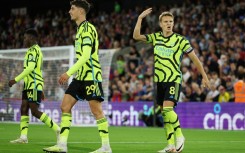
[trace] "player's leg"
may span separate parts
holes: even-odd
[[[69,135],[70,128],[72,121],[71,110],[73,106],[74,106],[77,101],[77,99],[73,98],[71,95],[67,94],[65,94],[65,95],[62,102],[61,106],[62,114],[60,126],[61,132],[60,130],[59,142],[55,145],[47,148],[43,148],[44,151],[49,152],[67,152],[67,142]]]
[[[174,110],[170,111],[169,113],[171,121],[172,124],[174,129],[174,133],[176,137],[176,150],[177,152],[181,152],[182,151],[184,147],[184,143],[185,139],[182,132],[178,116]],[[168,100],[169,100],[175,103],[175,106],[173,107],[177,106],[177,105],[179,98],[181,90],[181,84],[175,83],[170,83],[169,89],[168,93],[170,94]]]
[[[58,133],[60,130],[59,126],[54,122],[53,121],[46,113],[39,111],[39,106],[41,102],[42,96],[42,91],[32,90],[28,91],[33,93],[31,95],[31,97],[27,97],[29,98],[28,101],[29,108],[31,109],[31,112],[33,116],[39,119],[45,124],[49,127],[56,133]]]
[[[101,142],[102,144],[100,149],[94,151],[93,153],[111,153],[112,151],[110,146],[109,137],[108,122],[103,112],[102,106],[102,102],[104,99],[103,91],[102,87],[102,83],[100,82],[86,81],[85,84],[84,89],[88,89],[85,91],[87,91],[85,97],[89,102],[90,107],[91,111],[95,118],[97,122],[97,125],[100,137],[101,137]]]
[[[164,101],[163,104],[162,114],[164,122],[164,127],[167,140],[167,144],[169,144],[162,150],[158,152],[176,152],[175,146],[175,142],[174,129],[172,119],[172,115],[174,103],[170,101]]]
[[[168,139],[168,144],[174,145],[174,134],[176,137],[176,151],[179,152],[183,150],[184,146],[184,138],[181,130],[179,121],[178,116],[173,109],[173,106],[172,106],[167,103],[174,103],[170,101],[164,101],[164,104],[167,104],[163,106],[163,111],[164,123],[167,127],[168,125],[168,129],[166,129],[166,131]]]
[[[176,150],[177,152],[181,152],[183,150],[184,146],[184,138],[180,127],[180,123],[177,115],[173,108],[176,106],[179,98],[180,93],[181,85],[177,83],[164,83],[166,88],[166,91],[164,99],[163,107],[163,111],[164,125],[165,123],[168,128],[166,130],[168,140],[168,144],[171,144],[171,147],[174,143],[175,145],[175,135],[176,137]]]
[[[168,91],[169,85],[165,83],[157,83],[157,102],[162,108],[162,115],[164,124],[164,128],[166,136],[167,141],[167,145],[163,150],[157,151],[162,153],[169,152],[176,152],[175,145],[174,128],[171,121],[172,117],[171,118],[171,113],[168,113],[172,111],[175,104],[174,102],[165,99],[168,99],[165,97],[169,97],[169,89]]]
[[[102,108],[102,105],[100,101],[94,100],[90,100],[89,103],[91,110],[97,122],[97,125],[100,137],[101,137],[101,141],[102,145],[98,150],[91,152],[94,153],[110,153],[112,152],[109,141],[108,120],[107,122],[106,116],[105,118]]]
[[[38,104],[33,102],[29,102],[29,106],[31,110],[32,115],[39,119],[50,128],[58,135],[59,135],[60,129],[60,127],[56,124],[58,123],[56,123],[45,113],[38,110],[39,106]]]
[[[21,114],[20,123],[20,133],[21,131],[20,137],[15,140],[10,141],[10,143],[28,143],[28,139],[27,134],[28,136],[29,122],[29,116],[28,114],[29,108],[27,100],[26,101],[23,97],[22,99],[22,102],[20,110]],[[24,93],[23,91],[22,98]]]
[[[174,128],[176,139],[176,150],[177,152],[181,152],[184,148],[184,143],[185,139],[182,132],[180,125],[179,118],[178,120],[178,115],[173,111],[172,110],[169,114],[171,115],[171,121]]]
[[[83,94],[83,90],[81,90],[81,85],[82,87],[81,81],[80,81],[73,79],[65,93],[65,94],[60,107],[61,107],[62,114],[60,126],[61,129],[60,134],[59,142],[55,145],[47,148],[43,148],[44,151],[49,152],[67,152],[67,142],[69,134],[70,128],[72,121],[71,109],[76,103],[79,99],[79,98],[84,99]]]
[[[62,115],[61,122],[60,127],[61,125],[60,141],[60,145],[65,146],[67,146],[67,142],[69,134],[70,128],[72,122],[72,118],[71,111],[72,107],[76,104],[77,100],[78,99],[76,99],[70,95],[69,94],[65,94],[64,98],[61,105]]]

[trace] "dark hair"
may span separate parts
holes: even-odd
[[[238,79],[241,80],[245,79],[245,72],[241,72],[239,73],[238,71]]]
[[[91,5],[90,3],[85,0],[74,0],[70,2],[70,5],[75,5],[75,6],[83,8],[85,10],[86,14],[89,12]]]
[[[26,30],[25,33],[26,34],[30,35],[36,38],[38,38],[38,34],[36,30],[32,28],[30,28]]]

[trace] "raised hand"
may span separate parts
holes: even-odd
[[[146,16],[152,12],[152,8],[147,8],[149,9],[144,10],[139,16],[138,18],[142,19],[146,17]]]

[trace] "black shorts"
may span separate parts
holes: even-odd
[[[70,95],[76,99],[77,100],[85,100],[89,101],[92,100],[96,100],[100,102],[104,101],[104,96],[102,87],[102,83],[101,82],[89,81],[78,81],[80,80],[73,79],[65,93]]]
[[[175,103],[175,107],[176,106],[179,99],[180,94],[181,90],[181,84],[173,82],[157,82],[157,96],[156,101],[157,99],[157,104],[162,106],[163,105],[163,101],[167,100],[171,101]]]
[[[23,90],[22,93],[22,100],[25,100],[29,102],[33,102],[39,105],[41,102],[42,95],[42,91],[40,91],[33,89],[29,89],[27,90]]]

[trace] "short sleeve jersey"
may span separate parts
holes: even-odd
[[[184,53],[189,53],[194,50],[193,49],[190,44],[188,40],[183,36],[175,33],[168,37],[164,37],[161,31],[160,32],[154,33],[145,35],[147,40],[147,42],[152,44],[154,48],[154,65],[155,71],[154,78],[154,82],[175,82],[181,84],[182,77],[182,73],[180,69],[182,58]]]
[[[86,51],[87,50],[83,50],[84,45],[85,46],[89,46],[92,48],[90,58],[77,72],[76,76],[74,77],[78,80],[85,81],[85,80],[90,81],[95,81],[100,82],[102,81],[101,66],[99,60],[98,46],[99,46],[98,36],[97,32],[95,28],[92,24],[87,21],[83,21],[78,27],[76,35],[75,46],[76,57],[77,61]]]
[[[25,55],[24,62],[24,68],[25,70],[28,66],[29,65],[34,63],[35,65],[35,66],[34,70],[25,77],[24,78],[24,90],[32,89],[36,89],[41,91],[43,90],[44,82],[42,73],[43,59],[43,55],[39,46],[40,45],[36,45],[38,44],[34,45],[28,49]]]

